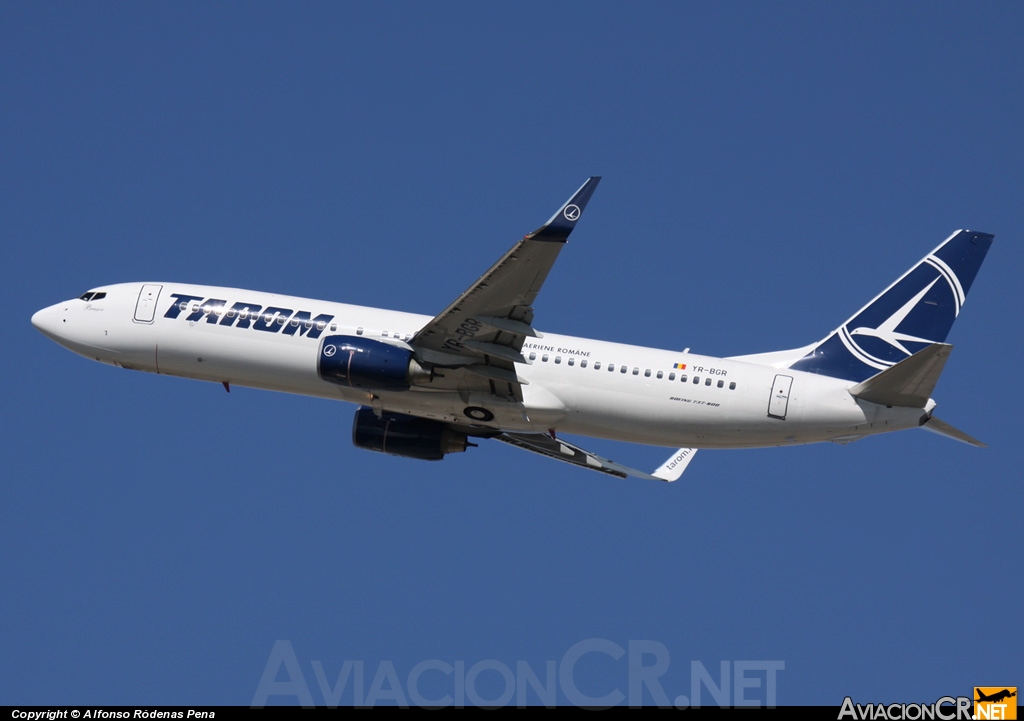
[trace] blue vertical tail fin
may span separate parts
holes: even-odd
[[[885,370],[932,344],[944,342],[963,304],[994,237],[989,234],[960,229],[818,344],[811,346],[809,352],[788,366],[794,369],[860,382]]]

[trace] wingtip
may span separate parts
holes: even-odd
[[[656,470],[651,475],[656,479],[667,482],[673,482],[678,480],[691,462],[697,450],[692,448],[680,448]]]
[[[580,187],[552,216],[543,226],[526,236],[528,239],[565,242],[575,227],[600,181],[602,176],[590,176]]]

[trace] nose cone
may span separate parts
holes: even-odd
[[[84,308],[75,307],[76,301],[66,301],[37,311],[31,318],[32,325],[45,336],[62,346],[80,355],[97,360],[103,360],[107,352],[103,347],[102,341],[106,334],[102,325],[97,325],[95,316],[99,314],[86,314]]]
[[[31,321],[34,327],[50,339],[54,340],[58,340],[58,327],[59,323],[58,310],[58,306],[51,306],[38,311],[32,316]]]

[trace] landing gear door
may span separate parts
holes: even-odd
[[[785,420],[788,408],[788,405],[793,377],[784,375],[776,375],[774,381],[772,388],[768,406],[768,416],[776,419]]]
[[[141,323],[152,323],[155,316],[156,305],[163,286],[156,284],[144,284],[140,292],[134,316],[135,321]]]

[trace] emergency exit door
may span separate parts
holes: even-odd
[[[776,375],[773,384],[769,401],[768,410],[768,416],[776,419],[785,420],[787,412],[793,377],[784,375]]]

